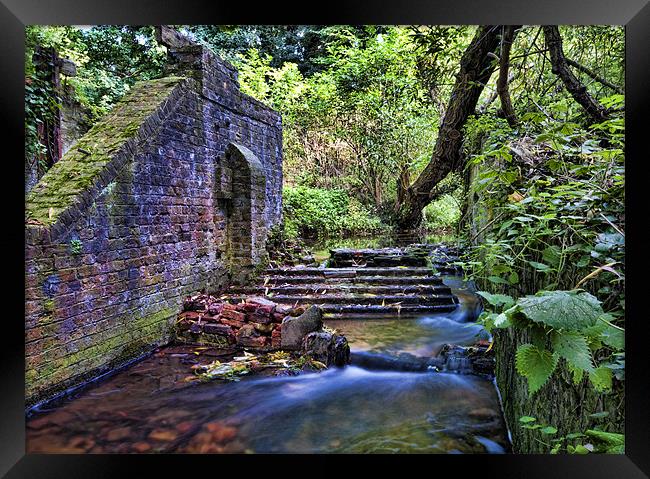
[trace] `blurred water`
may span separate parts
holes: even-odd
[[[389,370],[366,370],[354,365],[296,376],[250,377],[237,382],[186,383],[182,380],[191,373],[191,364],[211,361],[204,351],[170,347],[87,389],[57,407],[37,414],[28,421],[27,448],[29,452],[178,452],[205,453],[238,452],[279,453],[339,452],[458,453],[503,453],[509,448],[496,390],[492,381],[476,376],[429,372],[404,372]],[[330,325],[347,335],[352,351],[372,351],[388,355],[407,353],[422,357],[436,355],[443,343],[470,345],[487,334],[473,321],[480,307],[470,288],[458,279],[445,278],[460,298],[460,307],[452,313],[427,316],[415,319],[329,321]]]

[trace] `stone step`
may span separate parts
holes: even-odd
[[[273,268],[266,271],[266,275],[279,276],[318,276],[328,278],[353,278],[361,275],[366,276],[430,276],[434,274],[433,269],[426,267],[377,267],[349,268],[324,268],[306,267],[304,268]]]
[[[280,294],[308,294],[328,292],[341,293],[351,293],[356,294],[369,293],[382,295],[399,294],[413,294],[417,295],[428,294],[451,294],[451,289],[444,285],[362,285],[341,283],[337,284],[330,284],[322,283],[287,285],[277,285],[269,283],[265,286],[245,287],[233,287],[228,291],[233,294],[264,295],[269,293]]]
[[[370,267],[395,267],[399,266],[416,267],[426,267],[428,264],[428,253],[405,253],[401,250],[397,249],[377,250],[359,250],[338,249],[330,251],[330,258],[328,262],[329,267],[343,268],[359,266]]]
[[[455,303],[451,304],[425,305],[402,305],[398,306],[392,305],[352,305],[330,304],[319,304],[325,315],[325,319],[348,319],[355,316],[360,316],[364,318],[381,319],[394,319],[397,317],[407,317],[416,316],[429,313],[441,313],[454,311],[459,306]]]
[[[368,295],[353,294],[351,295],[331,294],[313,295],[284,295],[262,296],[264,298],[276,303],[289,305],[300,304],[316,304],[320,305],[324,304],[339,305],[358,305],[362,306],[369,305],[383,305],[388,306],[401,304],[404,305],[455,305],[455,296],[451,295]],[[232,296],[227,299],[235,304],[245,300],[246,296]]]
[[[443,285],[442,279],[438,276],[414,276],[410,277],[392,276],[357,276],[350,278],[341,278],[317,276],[313,275],[303,276],[283,276],[273,275],[268,277],[269,279],[267,285],[273,284],[277,285],[288,284],[322,284],[324,280],[328,284],[339,284],[343,283],[350,284],[376,284],[391,285],[395,286],[400,285]]]
[[[433,267],[438,274],[447,275],[462,275],[464,270],[459,266],[453,265],[446,263],[433,263]]]
[[[372,258],[355,260],[351,259],[345,259],[331,258],[328,263],[328,267],[347,268],[358,266],[367,267],[396,267],[400,266],[415,267],[425,267],[427,264],[427,258],[417,258],[406,256],[377,256]]]

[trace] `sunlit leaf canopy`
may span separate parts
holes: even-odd
[[[413,180],[428,162],[462,56],[477,28],[472,26],[368,26],[356,25],[240,26],[176,26],[196,41],[205,44],[238,68],[242,89],[283,113],[285,182],[292,187],[343,189],[363,205],[378,214],[390,209],[403,187]],[[78,76],[67,79],[81,103],[88,108],[91,121],[96,121],[138,80],[162,76],[166,50],[155,42],[153,26],[28,26],[27,33],[28,47],[38,44],[54,47],[78,64]],[[526,125],[542,121],[579,122],[582,113],[551,69],[540,26],[523,26],[513,45],[510,65],[512,102]],[[622,28],[606,26],[569,26],[561,28],[566,56],[615,85],[624,84],[624,41]],[[453,188],[461,183],[452,176],[449,194],[442,208],[434,206],[435,215],[425,213],[425,219],[448,226],[459,219],[460,193]],[[497,74],[493,74],[479,101],[478,112],[493,117],[499,112],[499,100],[494,101]],[[598,98],[611,98],[616,92],[583,73],[578,73],[589,91]],[[30,48],[25,62],[30,73]]]

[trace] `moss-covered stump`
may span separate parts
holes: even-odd
[[[587,430],[599,427],[608,432],[623,433],[625,410],[623,383],[614,379],[612,393],[597,393],[585,376],[579,385],[573,384],[572,375],[564,364],[560,364],[547,383],[531,397],[528,396],[527,380],[515,370],[515,352],[520,345],[532,342],[528,331],[509,329],[495,330],[494,347],[496,358],[496,380],[502,399],[505,417],[512,436],[513,451],[517,453],[549,453],[553,445],[552,438],[574,433],[583,433]],[[557,428],[557,434],[546,435],[535,429],[527,429],[519,419],[524,416],[536,417],[536,424],[550,425]],[[589,415],[607,412],[606,417],[593,417]]]

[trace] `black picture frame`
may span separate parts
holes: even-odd
[[[650,476],[650,424],[647,401],[650,381],[647,357],[644,353],[643,275],[644,171],[646,151],[644,118],[649,115],[648,98],[650,86],[650,6],[647,0],[536,0],[511,0],[496,2],[473,0],[419,1],[413,0],[330,2],[314,4],[309,12],[306,3],[270,2],[265,5],[217,0],[113,0],[109,3],[98,0],[0,0],[1,112],[3,123],[3,168],[11,168],[4,175],[4,228],[1,236],[5,295],[0,370],[0,475],[10,478],[89,477],[115,477],[136,472],[139,465],[151,472],[155,466],[159,474],[196,475],[198,466],[223,475],[227,464],[237,462],[241,473],[272,471],[307,475],[326,465],[333,475],[340,460],[410,474],[410,461],[416,461],[430,474],[440,474],[442,465],[453,468],[454,476],[502,477],[641,478]],[[595,455],[419,456],[415,457],[367,456],[311,456],[296,462],[293,457],[279,456],[243,457],[167,455],[53,455],[25,454],[24,355],[24,324],[19,320],[23,313],[24,275],[24,212],[20,206],[24,197],[23,183],[14,179],[21,177],[24,142],[24,25],[31,24],[335,24],[609,24],[626,26],[626,168],[627,252],[632,261],[627,261],[626,382],[626,455]]]

